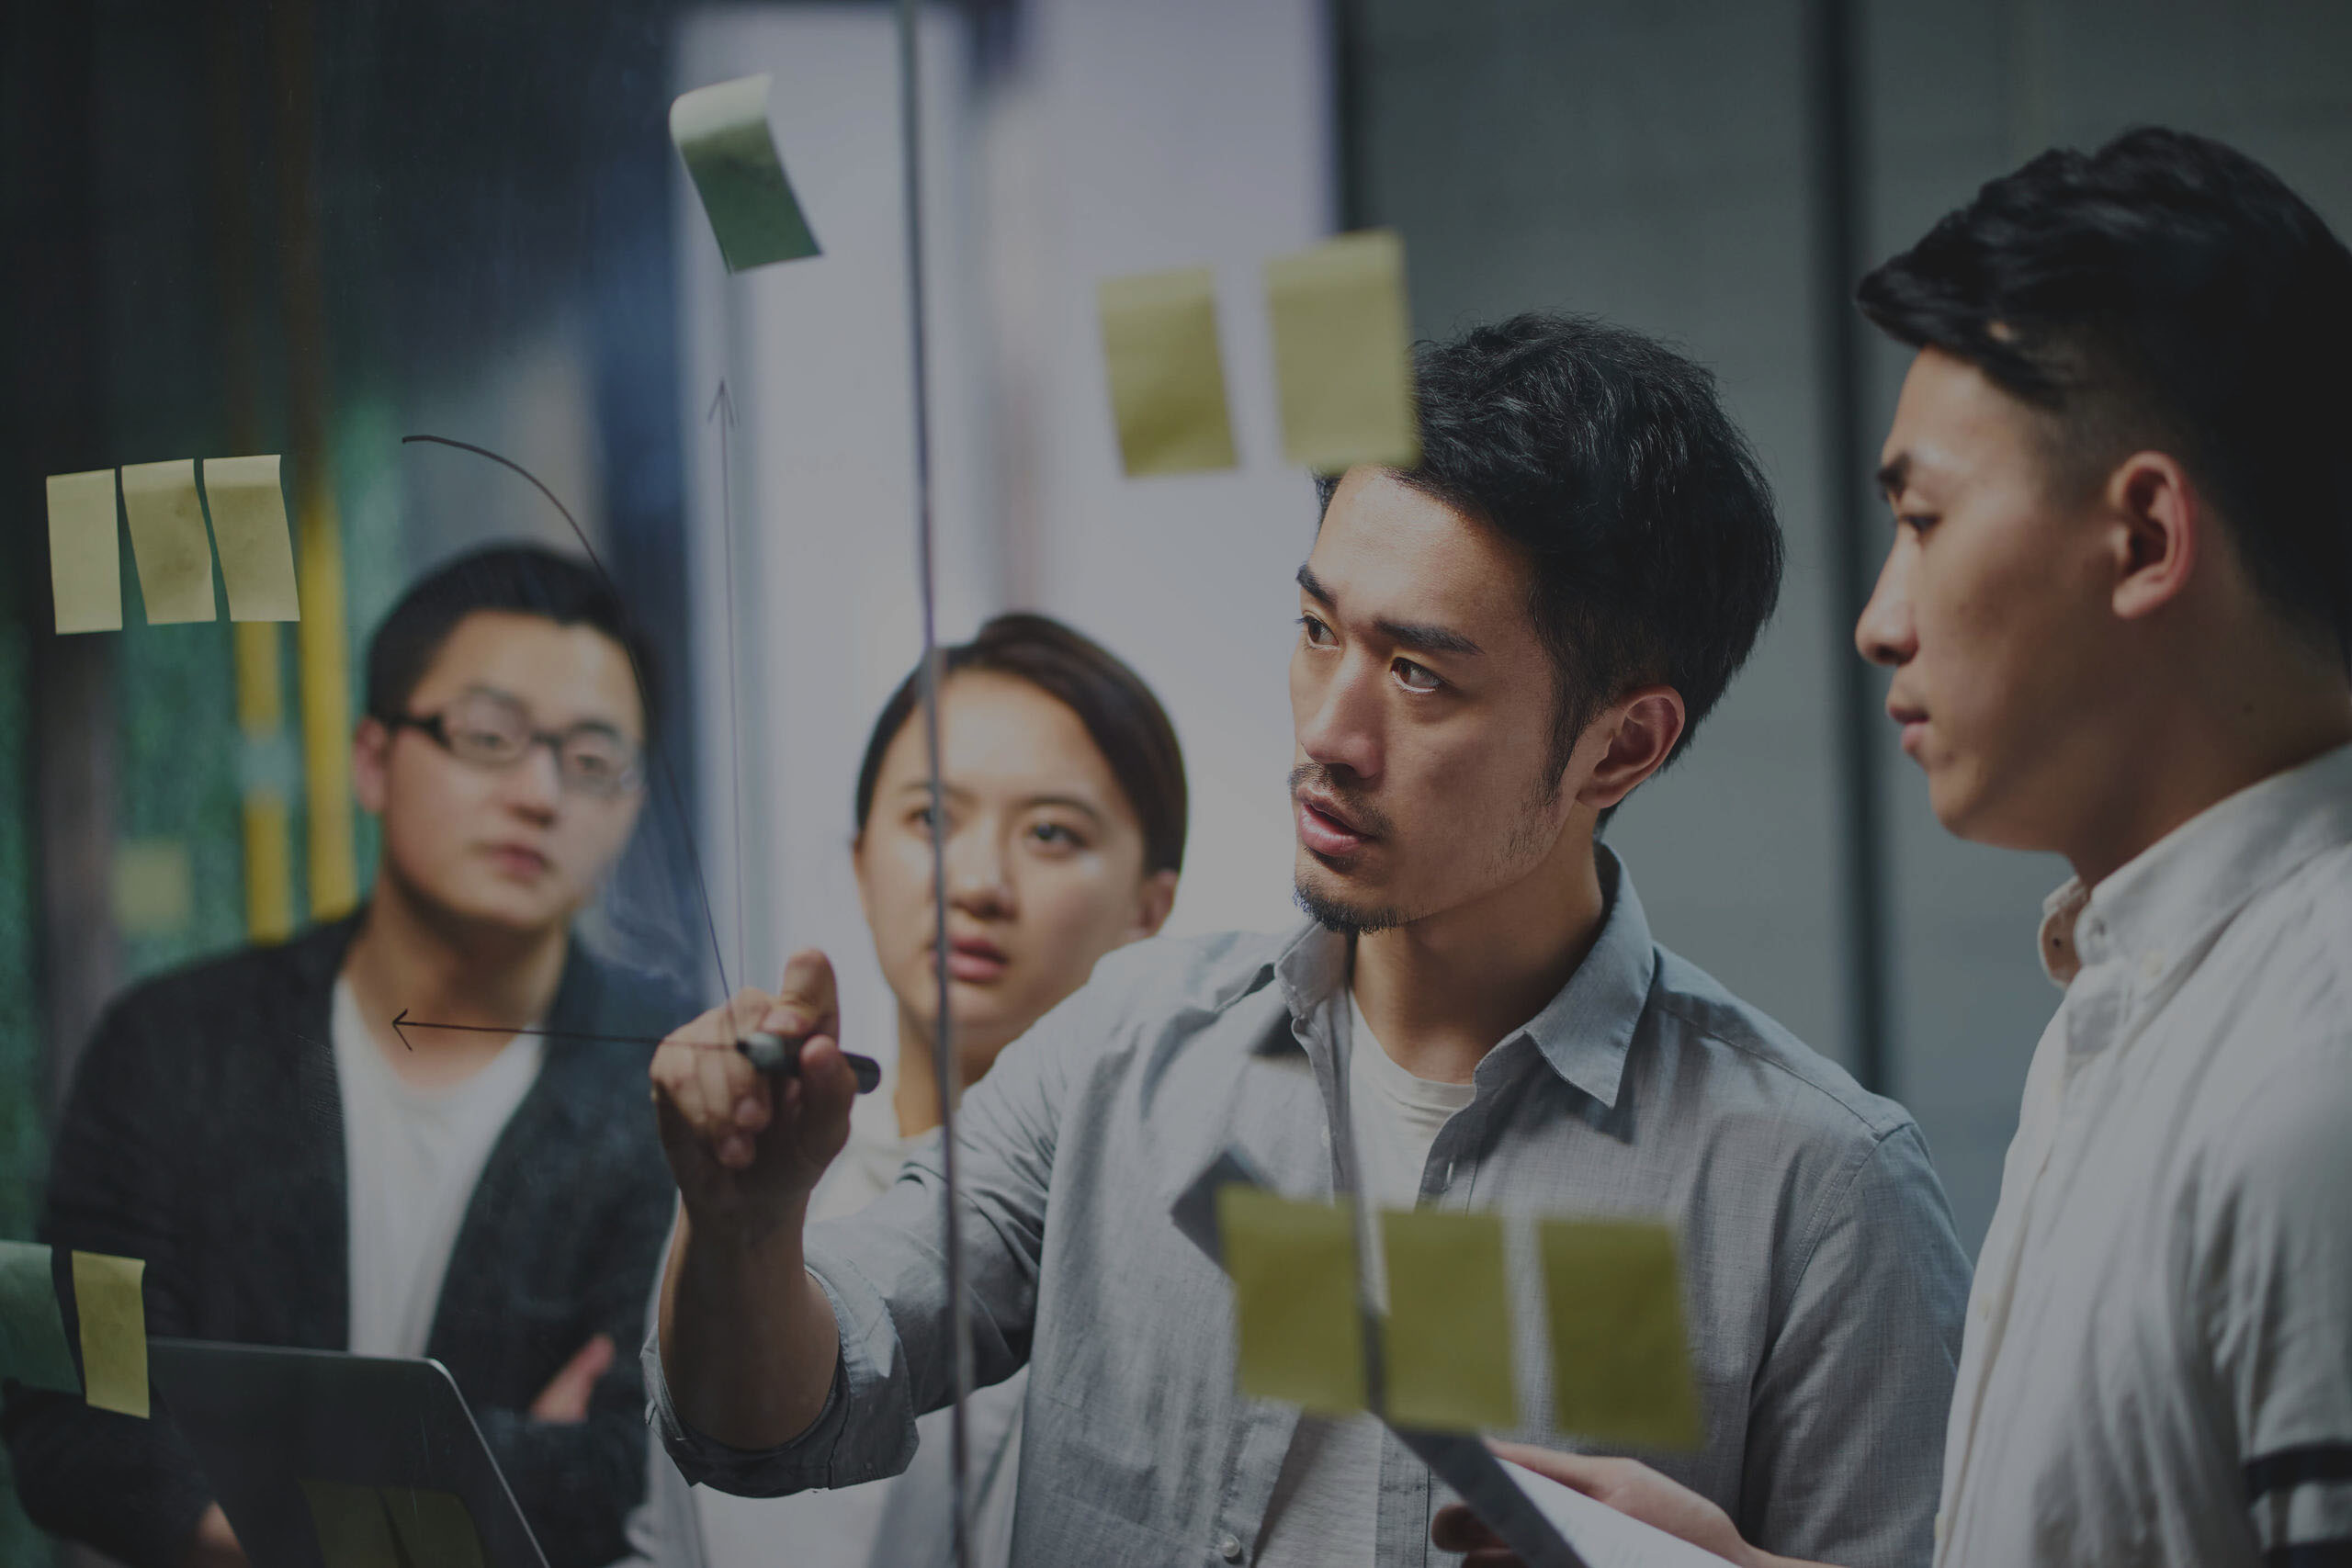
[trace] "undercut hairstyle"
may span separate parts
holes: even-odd
[[[1150,687],[1124,662],[1090,638],[1054,618],[1033,613],[1007,613],[989,620],[971,641],[939,649],[942,683],[959,672],[989,672],[1023,681],[1059,702],[1076,715],[1120,787],[1142,830],[1145,874],[1181,871],[1187,833],[1188,793],[1182,752],[1173,726]],[[870,816],[885,755],[919,709],[922,671],[919,665],[895,690],[876,720],[858,773],[854,805],[857,830],[863,833]]]
[[[2352,516],[2340,457],[2352,420],[2352,255],[2309,205],[2263,165],[2215,140],[2151,127],[2125,132],[2094,152],[2053,150],[1985,186],[1915,245],[1861,279],[1856,301],[1871,321],[1912,348],[1934,347],[1968,362],[2007,392],[2041,412],[2055,481],[2075,487],[2099,483],[2133,450],[2162,449],[2177,459],[2208,495],[2263,597],[2284,617],[2352,657]]]
[[[1582,315],[1528,313],[1415,350],[1420,462],[1398,479],[1498,530],[1530,558],[1529,615],[1555,668],[1549,778],[1555,790],[1582,731],[1600,709],[1632,687],[1657,682],[1673,687],[1684,701],[1685,725],[1668,762],[1679,756],[1747,656],[1778,600],[1784,546],[1769,485],[1747,442],[1722,408],[1712,375],[1690,360],[1645,335]],[[1331,475],[1318,481],[1326,509],[1339,481]]]
[[[450,561],[413,584],[385,616],[371,638],[367,655],[365,705],[367,715],[387,724],[402,715],[419,682],[460,622],[476,612],[509,613],[541,617],[560,626],[587,626],[619,646],[633,668],[649,744],[658,719],[652,649],[603,576],[588,564],[537,546],[508,544],[477,550]]]

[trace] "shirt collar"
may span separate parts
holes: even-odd
[[[2265,779],[2208,807],[2093,887],[2074,877],[2045,898],[2040,951],[2046,971],[2063,987],[2086,965],[2119,956],[2139,963],[2154,979],[2187,953],[2209,931],[2258,894],[2313,857],[2352,840],[2352,746],[2347,744]]]
[[[1607,1107],[1613,1107],[1621,1086],[1625,1060],[1647,1001],[1657,962],[1652,934],[1630,876],[1609,847],[1596,843],[1595,851],[1606,912],[1591,948],[1563,987],[1532,1019],[1501,1042],[1487,1061],[1495,1061],[1502,1046],[1525,1035],[1555,1074]],[[1309,920],[1295,934],[1273,964],[1293,1020],[1303,1021],[1339,994],[1348,974],[1349,940]]]

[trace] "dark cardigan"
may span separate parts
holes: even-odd
[[[356,919],[315,929],[283,947],[250,949],[142,984],[108,1009],[82,1059],[57,1139],[40,1237],[59,1247],[145,1258],[145,1308],[150,1334],[331,1349],[348,1345],[346,1172],[340,1097],[328,1032],[332,990]],[[539,1076],[494,1145],[460,1224],[426,1347],[453,1373],[553,1568],[589,1568],[625,1554],[624,1517],[642,1494],[646,1435],[637,1345],[674,1192],[654,1131],[647,1081],[650,1047],[550,1035]],[[42,1529],[93,1544],[136,1568],[176,1568],[211,1495],[187,1439],[167,1420],[142,1421],[11,1383],[1,1420],[23,1506]],[[596,963],[573,943],[548,1020],[549,1030],[661,1035],[690,1016],[683,998]],[[580,1425],[535,1425],[524,1413],[555,1372],[600,1330],[618,1351]]]

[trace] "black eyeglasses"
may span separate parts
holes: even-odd
[[[547,746],[556,761],[562,789],[597,797],[613,797],[636,786],[639,776],[640,747],[610,726],[590,720],[558,732],[535,729],[524,706],[509,696],[488,691],[473,691],[430,715],[395,715],[383,721],[393,731],[413,728],[429,737],[458,761],[479,768],[501,771],[518,765],[536,746]]]

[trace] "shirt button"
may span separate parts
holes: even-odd
[[[1217,1545],[1217,1551],[1223,1560],[1229,1562],[1238,1562],[1244,1554],[1241,1542],[1235,1535],[1228,1533],[1220,1537]]]

